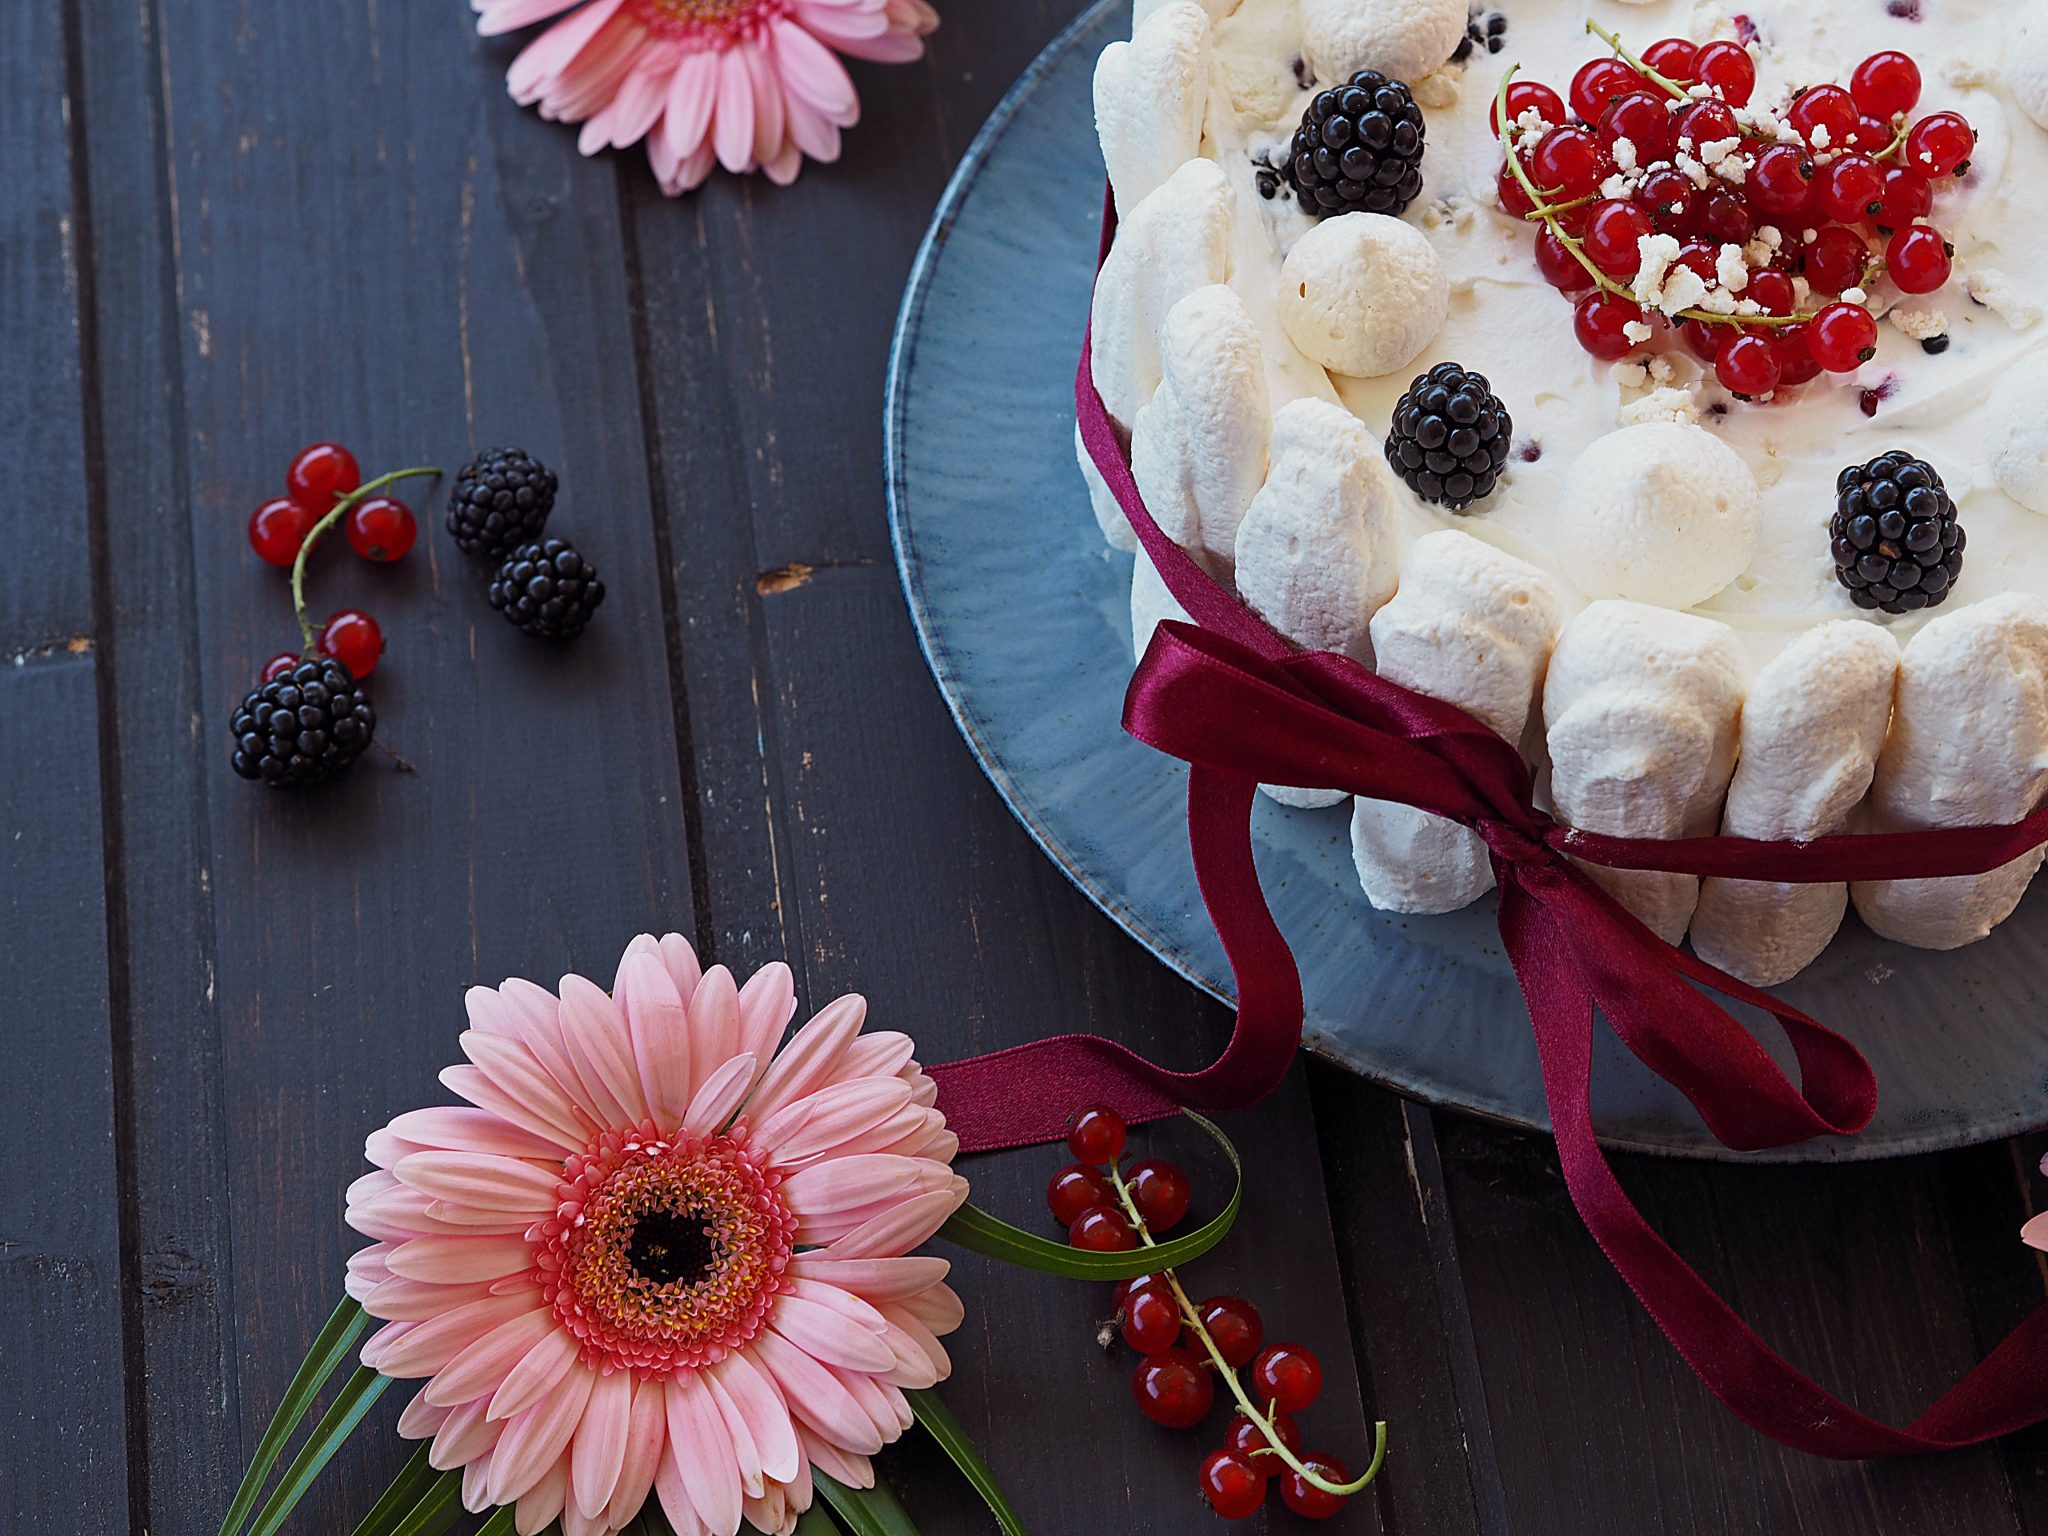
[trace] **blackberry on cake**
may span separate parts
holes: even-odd
[[[1953,502],[1936,469],[1903,450],[1891,450],[1862,465],[1844,468],[1837,480],[1838,509],[1831,522],[1831,551],[1838,580],[1857,606],[1899,615],[1944,603],[1961,571],[1966,538]]]
[[[527,633],[549,639],[565,639],[580,633],[602,602],[606,591],[595,570],[566,540],[552,538],[519,547],[504,561],[490,585],[488,595],[491,606]]]
[[[1356,72],[1347,83],[1319,92],[1310,102],[1292,138],[1285,175],[1306,210],[1318,217],[1360,211],[1399,215],[1420,194],[1427,125],[1406,84],[1369,69]]]
[[[555,474],[521,448],[504,447],[485,450],[460,471],[450,493],[446,516],[447,528],[459,548],[469,554],[498,558],[539,537],[555,501],[558,485]]]
[[[283,788],[308,787],[341,775],[372,742],[377,719],[365,689],[344,664],[332,658],[304,660],[253,688],[234,712],[230,727],[236,743],[230,764],[237,775]]]
[[[1512,447],[1512,416],[1493,392],[1485,376],[1446,361],[1415,380],[1396,405],[1385,447],[1386,459],[1398,475],[1423,499],[1457,512],[1491,494]]]

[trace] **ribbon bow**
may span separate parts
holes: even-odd
[[[1901,1455],[1970,1445],[2048,1419],[2048,1305],[2032,1314],[1989,1356],[1904,1430],[1860,1415],[1780,1357],[1649,1227],[1617,1183],[1594,1134],[1590,1099],[1594,1016],[1602,1015],[1640,1062],[1683,1093],[1722,1143],[1744,1151],[1862,1130],[1876,1109],[1875,1076],[1853,1045],[1809,1016],[1661,940],[1596,883],[1582,866],[1804,883],[1984,874],[2048,841],[2048,805],[2013,825],[1769,842],[1723,836],[1651,841],[1564,829],[1535,805],[1529,769],[1516,748],[1455,707],[1399,687],[1340,654],[1301,651],[1254,616],[1156,526],[1134,482],[1127,446],[1100,399],[1084,343],[1075,392],[1082,441],[1167,587],[1193,621],[1160,624],[1126,694],[1124,725],[1138,739],[1189,764],[1189,833],[1198,883],[1238,984],[1238,1025],[1222,1056],[1198,1073],[1171,1072],[1097,1036],[1067,1035],[935,1069],[944,1110],[969,1152],[1057,1139],[1067,1110],[1103,1098],[1132,1117],[1244,1107],[1279,1086],[1300,1042],[1303,1013],[1298,970],[1260,890],[1249,830],[1259,782],[1326,788],[1410,805],[1473,829],[1486,842],[1499,889],[1499,925],[1529,1010],[1563,1174],[1585,1225],[1693,1371],[1745,1423],[1794,1448],[1838,1459]],[[1800,1068],[1796,1085],[1743,1026],[1700,986],[1769,1012],[1787,1035]],[[1114,214],[1105,202],[1103,254],[1114,235]]]

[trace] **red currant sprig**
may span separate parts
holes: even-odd
[[[308,659],[321,652],[321,640],[307,617],[304,595],[304,576],[309,555],[324,534],[381,491],[407,478],[440,475],[438,467],[415,467],[392,472],[336,495],[329,510],[306,531],[292,562],[291,589],[293,604],[303,641],[303,653]],[[369,616],[347,609],[329,620],[331,626],[347,618],[358,633],[374,636],[376,649],[370,652],[371,665],[382,646],[381,636]],[[369,626],[367,632],[352,622],[356,619]],[[346,657],[338,657],[355,672]]]
[[[1262,1507],[1268,1483],[1279,1479],[1283,1504],[1304,1518],[1328,1518],[1377,1477],[1386,1455],[1387,1425],[1375,1423],[1372,1463],[1355,1480],[1330,1456],[1303,1455],[1293,1414],[1308,1406],[1320,1392],[1322,1367],[1312,1352],[1297,1344],[1264,1345],[1264,1326],[1255,1306],[1239,1297],[1217,1296],[1195,1304],[1171,1268],[1120,1285],[1116,1300],[1122,1337],[1142,1357],[1132,1376],[1132,1394],[1146,1416],[1167,1428],[1190,1428],[1209,1415],[1220,1379],[1238,1406],[1223,1447],[1203,1460],[1199,1488],[1216,1513],[1230,1519],[1246,1518]],[[1047,1203],[1075,1246],[1116,1250],[1157,1246],[1155,1235],[1184,1219],[1190,1202],[1189,1182],[1176,1164],[1152,1158],[1120,1171],[1128,1130],[1114,1109],[1091,1105],[1069,1121],[1068,1147],[1079,1161],[1058,1171],[1048,1186]],[[1249,1366],[1254,1397],[1238,1377]]]

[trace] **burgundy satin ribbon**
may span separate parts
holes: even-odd
[[[1260,889],[1249,830],[1258,782],[1322,787],[1409,804],[1472,828],[1487,843],[1499,888],[1499,926],[1529,1009],[1564,1178],[1586,1226],[1687,1363],[1727,1406],[1757,1430],[1798,1449],[1838,1459],[1901,1455],[1970,1445],[2048,1418],[2048,1305],[2037,1311],[1909,1427],[1897,1429],[1857,1413],[1776,1354],[1650,1228],[1620,1188],[1595,1137],[1589,1100],[1595,1011],[1644,1065],[1680,1090],[1723,1144],[1744,1151],[1862,1130],[1876,1108],[1876,1081],[1851,1044],[1807,1015],[1662,941],[1592,881],[1578,864],[1798,883],[1969,875],[1991,870],[2048,841],[2048,807],[2013,825],[1771,843],[1723,836],[1665,841],[1610,837],[1562,828],[1534,806],[1529,770],[1516,749],[1457,708],[1395,686],[1345,656],[1297,650],[1223,589],[1152,521],[1131,475],[1128,450],[1094,387],[1085,343],[1075,389],[1082,441],[1172,594],[1195,622],[1161,624],[1130,683],[1123,724],[1137,738],[1189,764],[1189,831],[1198,883],[1237,982],[1238,1023],[1224,1054],[1198,1072],[1171,1072],[1106,1039],[1070,1034],[934,1069],[943,1108],[967,1152],[1056,1140],[1076,1105],[1102,1100],[1141,1120],[1187,1106],[1220,1112],[1253,1103],[1280,1084],[1301,1041],[1302,1001],[1297,968]],[[1800,1066],[1796,1085],[1735,1018],[1690,982],[1767,1011],[1785,1032]],[[1105,207],[1104,253],[1115,224]]]

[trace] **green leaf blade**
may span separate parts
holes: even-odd
[[[369,1323],[357,1300],[346,1296],[324,1325],[290,1383],[261,1440],[220,1528],[220,1536],[234,1536],[244,1526],[286,1442],[305,1416],[315,1398],[342,1363]]]
[[[921,1536],[915,1524],[893,1492],[878,1478],[873,1489],[855,1489],[838,1481],[813,1467],[814,1485],[843,1522],[851,1536]]]
[[[968,1481],[981,1495],[1005,1536],[1027,1536],[1021,1519],[1008,1501],[995,1477],[959,1422],[935,1392],[928,1390],[906,1390],[905,1395],[912,1407],[918,1422],[942,1447]]]
[[[973,1252],[1036,1271],[1072,1279],[1118,1281],[1188,1264],[1214,1248],[1230,1232],[1240,1211],[1243,1192],[1242,1162],[1232,1143],[1217,1125],[1191,1110],[1182,1113],[1214,1139],[1226,1152],[1237,1178],[1230,1199],[1218,1216],[1193,1232],[1150,1246],[1122,1252],[1101,1253],[1075,1249],[1006,1223],[972,1204],[963,1205],[940,1229],[937,1235]]]
[[[252,1536],[274,1536],[332,1457],[392,1382],[369,1367],[359,1367],[329,1406],[251,1528]]]

